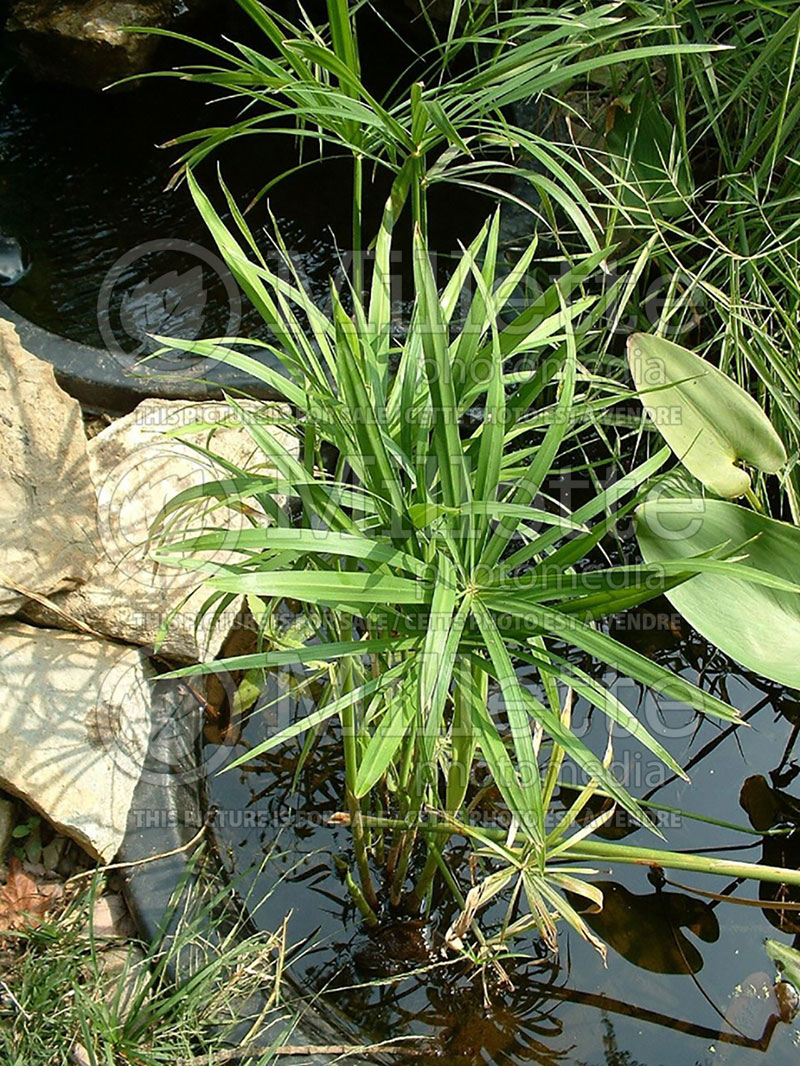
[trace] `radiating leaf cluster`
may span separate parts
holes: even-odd
[[[649,815],[572,730],[561,703],[572,689],[676,772],[682,772],[668,752],[614,693],[612,678],[620,673],[723,720],[737,718],[731,707],[615,640],[596,621],[654,597],[708,565],[706,560],[687,560],[679,566],[607,566],[581,572],[580,566],[619,517],[629,512],[670,455],[666,447],[571,511],[553,503],[547,491],[560,454],[580,440],[597,407],[631,394],[596,379],[579,361],[578,348],[593,322],[594,299],[580,294],[580,283],[602,252],[556,283],[534,303],[515,310],[510,299],[536,252],[534,241],[508,274],[497,273],[498,215],[489,221],[464,253],[444,291],[438,291],[428,248],[416,232],[414,313],[401,342],[392,341],[389,289],[391,242],[388,226],[379,235],[369,298],[363,302],[351,291],[349,313],[335,290],[332,317],[323,316],[296,278],[279,277],[256,255],[256,244],[239,214],[237,236],[225,226],[190,174],[195,200],[233,274],[271,327],[287,377],[266,368],[231,341],[164,342],[231,363],[279,391],[294,408],[286,426],[302,438],[302,456],[294,457],[258,418],[240,415],[264,462],[178,496],[165,511],[163,522],[202,496],[244,502],[251,529],[184,534],[161,550],[161,559],[197,566],[197,553],[224,547],[240,557],[208,576],[210,612],[242,593],[263,617],[287,599],[301,602],[318,621],[317,642],[295,649],[259,652],[196,669],[267,669],[281,664],[330,663],[330,690],[308,717],[292,722],[243,759],[336,720],[345,744],[346,788],[367,907],[374,905],[363,820],[376,784],[387,787],[403,820],[444,809],[450,818],[461,815],[476,765],[487,767],[507,809],[531,845],[523,863],[526,893],[541,887],[540,928],[555,897],[561,900],[559,914],[574,919],[546,864],[566,846],[572,817],[549,831],[546,818],[563,758],[573,759],[590,783],[573,816],[598,787],[645,825]],[[607,665],[608,683],[573,663],[568,647]],[[413,891],[423,893],[440,860],[436,841],[429,840],[428,862]],[[400,839],[399,877],[406,871],[415,833]],[[290,497],[296,512],[292,521],[273,507],[276,492]],[[456,327],[455,308],[466,300],[466,312]]]

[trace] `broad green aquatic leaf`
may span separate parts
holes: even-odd
[[[606,143],[622,181],[620,196],[623,203],[632,208],[641,210],[646,207],[655,214],[669,217],[682,213],[693,190],[685,159],[679,158],[673,147],[674,124],[667,119],[649,87],[635,94],[629,108],[621,106],[615,108],[611,117],[613,122],[606,135]]]
[[[688,471],[715,493],[726,498],[742,497],[750,488],[750,477],[739,464],[743,462],[766,472],[776,472],[787,462],[787,455],[781,440],[757,402],[722,372],[687,349],[660,337],[637,333],[628,338],[628,361],[640,398],[654,424]]]
[[[740,664],[770,679],[800,689],[800,594],[747,580],[746,570],[754,570],[795,584],[800,574],[800,528],[770,518],[728,501],[681,497],[647,499],[636,511],[636,533],[643,556],[647,562],[662,563],[683,560],[724,546],[741,557],[742,577],[713,572],[701,573],[665,593],[669,600],[695,629]]]

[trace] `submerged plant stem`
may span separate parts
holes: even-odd
[[[345,787],[346,799],[350,816],[355,858],[365,900],[371,910],[376,911],[378,907],[378,899],[372,882],[361,806],[356,794],[356,784],[358,765],[356,734],[355,708],[351,705],[341,710],[341,720],[345,766]],[[351,684],[350,670],[346,668],[345,687]]]
[[[361,888],[348,869],[346,873],[346,886],[355,904],[367,925],[373,927],[378,925],[378,919],[374,909],[368,902]]]

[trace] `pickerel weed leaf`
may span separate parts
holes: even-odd
[[[748,571],[796,583],[800,556],[800,528],[768,517],[728,501],[664,496],[649,499],[637,508],[635,528],[642,555],[648,563],[673,563],[722,548],[742,557],[737,575],[730,572],[702,572],[664,593],[673,605],[695,629],[741,665],[773,680],[796,688],[800,686],[800,594],[748,580]]]
[[[738,464],[745,463],[765,472],[778,472],[788,459],[781,440],[757,402],[721,371],[689,350],[661,337],[635,333],[628,340],[628,361],[641,401],[658,430],[687,469],[710,490],[724,498],[735,498],[747,493],[751,485],[749,474]]]

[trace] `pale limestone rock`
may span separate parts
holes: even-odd
[[[229,406],[221,402],[193,402],[152,399],[141,402],[134,412],[112,423],[89,442],[90,465],[97,492],[99,555],[83,586],[53,600],[66,615],[99,633],[141,646],[156,646],[166,624],[166,636],[157,648],[162,656],[184,662],[215,657],[240,614],[243,599],[237,597],[212,628],[212,612],[198,623],[198,613],[209,592],[201,586],[202,574],[181,567],[156,564],[151,531],[164,506],[185,489],[232,477],[226,467],[194,451],[184,440],[208,445],[215,454],[249,473],[275,473],[236,415],[232,425],[222,426],[222,419],[233,417]],[[211,499],[180,513],[172,521],[170,536],[188,536],[217,527],[235,531],[268,521],[263,513],[235,511]],[[286,409],[245,400],[242,405],[249,417],[286,416]],[[35,604],[25,613],[35,620],[60,627],[70,623]],[[166,432],[196,424],[216,426],[209,441],[209,428],[178,439],[165,436]],[[228,549],[202,557],[212,567],[242,557]],[[295,456],[299,447],[295,438],[270,426],[269,430]]]
[[[96,558],[96,501],[87,452],[87,443],[79,404],[56,384],[52,366],[28,353],[21,345],[14,326],[0,319],[0,615],[16,614],[28,599],[19,587],[47,597],[58,591],[73,588],[81,582]]]
[[[141,774],[151,729],[151,681],[155,673],[141,651],[85,636],[36,628],[12,620],[0,626],[0,786],[17,795],[95,857],[110,862],[123,839],[134,788]]]

